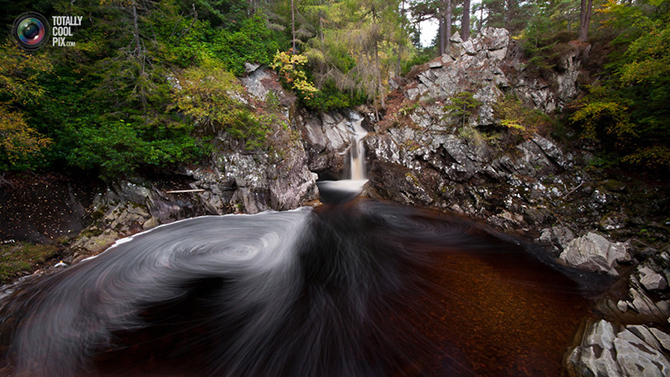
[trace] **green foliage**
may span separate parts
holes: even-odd
[[[97,126],[81,126],[76,133],[76,145],[67,157],[69,164],[86,170],[98,170],[103,178],[112,178],[121,174],[131,173],[141,166],[161,166],[171,164],[193,157],[199,153],[198,149],[193,138],[183,135],[172,138],[149,140],[143,135],[137,126],[121,121],[107,123]]]
[[[216,34],[211,44],[212,55],[224,63],[227,69],[236,75],[241,75],[245,72],[244,63],[249,62],[267,65],[271,64],[276,53],[284,49],[287,43],[286,37],[281,33],[271,30],[268,26],[266,20],[258,13],[250,18],[241,22],[241,26],[239,31],[232,33],[221,31]]]
[[[44,95],[45,89],[38,83],[38,77],[42,74],[50,72],[52,68],[50,61],[41,55],[30,55],[9,42],[0,45],[0,95],[0,169],[5,170],[10,168],[19,169],[31,168],[30,159],[51,143],[50,139],[31,127],[27,121],[24,109],[28,106],[37,104]]]
[[[365,95],[358,93],[347,94],[339,90],[332,81],[329,81],[319,90],[312,96],[308,98],[302,96],[301,99],[302,103],[310,110],[322,112],[328,112],[334,110],[348,108],[362,104],[366,99]]]
[[[85,14],[83,25],[75,29],[76,47],[54,48],[48,46],[30,55],[18,50],[9,40],[0,49],[0,170],[35,169],[55,169],[74,174],[82,171],[94,173],[106,178],[133,173],[142,167],[167,167],[201,158],[212,150],[205,141],[220,129],[244,141],[249,148],[266,146],[266,136],[272,118],[257,115],[232,97],[239,91],[233,74],[243,74],[245,61],[270,64],[276,51],[287,47],[286,35],[272,31],[260,9],[249,17],[249,2],[239,0],[167,0],[158,2],[113,0],[86,2],[55,0],[46,5],[50,14]],[[13,9],[39,10],[24,0],[19,0]],[[196,88],[194,82],[202,84],[202,88]]]
[[[610,17],[605,25],[618,27],[622,31],[614,42],[625,47],[625,53],[620,53],[618,49],[611,55],[601,84],[589,87],[589,94],[577,103],[578,110],[572,116],[572,121],[583,128],[582,137],[600,141],[607,152],[616,152],[622,162],[636,166],[654,168],[670,168],[670,148],[666,145],[670,134],[670,49],[670,15],[667,11],[670,4],[664,0],[638,4],[623,4],[608,2],[603,12]]]
[[[554,69],[558,64],[559,59],[572,49],[577,48],[568,43],[578,38],[576,30],[570,31],[568,22],[568,28],[566,31],[562,24],[571,19],[570,14],[574,13],[574,9],[562,7],[565,4],[560,2],[557,3],[544,0],[539,0],[532,4],[534,9],[532,16],[524,29],[516,39],[520,40],[523,48],[528,58],[528,68],[541,71]]]
[[[437,54],[436,49],[433,47],[429,48],[420,48],[413,52],[408,59],[404,61],[402,66],[401,73],[403,76],[408,74],[412,69],[415,66],[424,64],[435,58]]]
[[[27,124],[22,113],[9,110],[0,104],[0,170],[6,170],[12,167],[16,169],[23,169],[32,167],[28,158],[33,156],[49,145],[51,140],[38,133]]]
[[[460,92],[449,99],[449,104],[444,106],[443,110],[450,116],[456,118],[457,123],[460,123],[460,127],[465,127],[468,120],[477,113],[478,109],[484,103],[474,98],[474,94],[469,92]]]
[[[186,70],[179,76],[180,88],[173,91],[173,98],[176,103],[177,108],[194,119],[196,130],[199,134],[212,136],[221,131],[227,132],[233,136],[245,141],[247,148],[251,149],[264,146],[269,129],[269,125],[261,118],[252,113],[238,98],[241,98],[242,88],[233,75],[214,62],[206,62],[203,66],[190,68]]]
[[[542,128],[547,128],[551,123],[551,119],[539,110],[530,108],[526,106],[515,96],[509,95],[502,98],[495,103],[493,107],[494,111],[494,116],[500,124],[507,128],[512,134],[524,137],[528,137]]]

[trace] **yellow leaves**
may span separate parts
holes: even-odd
[[[50,72],[52,68],[50,61],[40,55],[27,53],[10,42],[5,42],[0,48],[0,94],[7,98],[7,102],[0,104],[0,153],[6,157],[10,164],[14,164],[23,158],[35,153],[49,144],[51,140],[41,135],[29,126],[21,113],[10,109],[17,104],[23,105],[34,103],[44,95],[44,90],[37,82],[37,76],[42,73]]]
[[[619,136],[629,135],[635,136],[633,125],[629,121],[626,106],[615,101],[599,100],[584,102],[582,107],[576,112],[571,117],[572,122],[582,124],[584,128],[582,138],[593,140],[597,140],[597,126],[604,121],[609,121],[612,125],[606,128],[608,133],[615,133]]]
[[[526,131],[526,128],[522,123],[520,119],[503,119],[500,124],[508,128],[515,129],[521,131]]]
[[[51,143],[50,139],[43,136],[28,126],[22,114],[8,110],[4,106],[0,105],[0,149],[3,150],[10,163],[14,163],[24,157],[37,152]]]
[[[658,145],[639,149],[634,153],[623,158],[623,161],[629,163],[636,165],[645,165],[649,167],[661,166],[670,167],[670,148],[666,146],[659,146]]]
[[[319,91],[307,78],[306,73],[301,69],[308,61],[308,57],[301,54],[294,54],[289,51],[285,52],[280,52],[278,51],[274,58],[271,67],[277,71],[284,84],[294,90],[301,92],[306,99],[311,99]]]
[[[653,85],[661,85],[666,81],[670,71],[670,27],[666,26],[654,25],[650,30],[630,45],[626,53],[626,57],[629,62],[622,65],[619,69],[618,73],[622,83],[627,85],[634,84],[649,83]]]
[[[548,117],[539,111],[527,107],[517,98],[513,96],[507,96],[498,100],[493,107],[494,109],[494,116],[499,120],[499,124],[507,128],[513,134],[521,136],[525,138],[529,137],[539,129],[548,125],[549,121]]]
[[[43,95],[44,91],[36,82],[37,76],[43,73],[49,73],[52,69],[52,65],[49,59],[40,55],[27,53],[19,48],[11,42],[8,41],[0,46],[0,75],[0,93],[6,93],[11,97],[11,101],[22,104],[33,103],[37,99]]]

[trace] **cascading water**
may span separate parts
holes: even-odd
[[[349,200],[359,195],[363,190],[364,185],[367,183],[367,175],[365,163],[365,156],[364,137],[367,136],[367,132],[362,126],[363,117],[355,113],[350,113],[350,125],[352,130],[351,137],[351,146],[348,152],[348,179],[344,179],[335,181],[321,181],[317,183],[321,194],[322,201],[327,202],[340,202]]]
[[[355,181],[367,181],[367,177],[365,163],[365,151],[363,141],[364,137],[367,136],[367,132],[361,125],[363,119],[358,119],[352,123],[354,131],[352,139],[352,145],[350,151],[350,180]]]
[[[102,254],[54,274],[29,281],[3,302],[0,311],[0,375],[17,377],[198,376],[320,376],[560,376],[564,350],[588,308],[579,285],[566,277],[572,273],[569,268],[544,264],[527,252],[521,242],[459,217],[449,217],[420,209],[360,199],[342,204],[284,212],[200,217],[165,225],[120,241]]]

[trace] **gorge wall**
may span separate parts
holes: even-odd
[[[448,53],[413,70],[407,77],[394,79],[384,119],[377,121],[368,108],[317,114],[296,110],[293,95],[282,89],[275,74],[265,67],[250,65],[243,80],[247,93],[239,93],[239,100],[257,108],[275,102],[272,147],[262,152],[247,150],[243,143],[220,131],[213,140],[215,151],[205,165],[183,167],[168,178],[136,178],[112,184],[92,197],[84,222],[87,228],[69,244],[64,263],[69,264],[101,251],[121,237],[179,219],[206,214],[246,213],[297,208],[318,199],[317,178],[342,178],[347,168],[346,157],[351,144],[352,124],[361,118],[369,133],[365,140],[370,179],[363,192],[366,196],[467,215],[506,231],[519,232],[545,246],[547,254],[569,265],[623,279],[618,291],[599,300],[597,318],[585,324],[585,331],[566,359],[567,370],[573,375],[624,375],[638,366],[652,376],[670,372],[670,338],[665,333],[670,315],[670,293],[666,285],[670,275],[670,221],[667,217],[668,193],[663,186],[643,184],[624,176],[613,177],[604,170],[590,163],[594,157],[592,146],[580,142],[572,130],[534,129],[520,117],[502,113],[499,108],[512,105],[531,115],[536,110],[546,114],[558,111],[578,95],[581,61],[588,53],[588,47],[574,44],[552,70],[540,73],[528,67],[522,52],[506,30],[488,28],[465,42],[454,36]],[[571,147],[562,142],[572,136]]]

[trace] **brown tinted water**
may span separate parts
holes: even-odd
[[[16,376],[507,376],[560,376],[561,359],[580,321],[588,314],[588,301],[580,294],[586,287],[567,277],[581,276],[573,270],[540,262],[521,242],[465,219],[441,215],[415,208],[360,200],[341,205],[308,210],[240,216],[211,216],[185,220],[142,233],[91,260],[25,286],[3,303],[0,339],[4,374]]]

